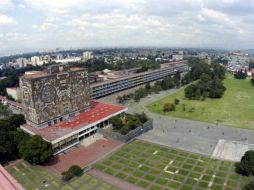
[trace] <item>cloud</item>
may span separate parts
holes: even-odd
[[[18,5],[19,8],[25,8],[25,5],[21,3],[21,4]]]
[[[22,0],[15,6],[21,9],[10,9],[10,14],[8,9],[8,15],[15,15],[11,17],[6,16],[6,12],[1,13],[4,18],[0,19],[0,24],[7,23],[16,24],[15,19],[19,21],[19,28],[15,30],[7,26],[5,31],[0,32],[5,35],[9,32],[16,32],[20,35],[12,45],[19,44],[25,45],[36,44],[36,46],[51,48],[58,47],[111,46],[176,46],[199,47],[251,47],[254,42],[252,35],[254,27],[254,1],[252,0],[233,0],[178,0],[172,1],[166,0],[162,1],[152,0],[51,0]],[[9,0],[0,0],[0,5],[5,1],[5,7],[12,2]],[[17,43],[20,39],[23,43]],[[25,12],[20,8],[25,8]],[[18,17],[23,15],[22,19]]]
[[[0,0],[0,10],[4,10],[12,6],[12,1],[10,0]]]
[[[16,20],[12,17],[10,17],[6,15],[0,15],[0,25],[16,25],[17,24]]]

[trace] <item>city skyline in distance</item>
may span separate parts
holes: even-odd
[[[52,1],[46,0],[1,0],[0,5],[0,54],[5,54],[8,52],[28,52],[34,50],[47,50],[56,48],[65,49],[112,47],[171,47],[235,49],[252,49],[252,45],[254,40],[252,36],[253,26],[252,17],[253,19],[254,2],[248,0],[243,3],[239,0],[206,1],[198,0],[182,0],[174,2],[170,1],[140,0],[112,0],[105,2],[97,0],[56,0]]]

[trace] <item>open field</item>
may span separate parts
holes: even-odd
[[[121,179],[130,183],[135,184],[150,190],[171,189],[191,190],[194,189],[203,190],[207,189],[216,190],[231,190],[240,189],[250,178],[240,176],[234,172],[234,163],[232,162],[217,160],[204,156],[165,147],[137,140],[127,145],[110,157],[99,164],[95,165],[96,169]]]
[[[69,182],[66,183],[56,177],[50,173],[40,167],[36,166],[32,166],[25,162],[21,162],[15,165],[16,166],[7,167],[7,170],[13,177],[19,181],[26,190],[40,190],[44,189],[51,190],[72,190],[76,189],[87,190],[117,190],[117,188],[113,187],[110,185],[101,181],[97,180],[97,179],[85,174],[79,177],[75,177]]]
[[[227,89],[222,99],[212,99],[208,98],[204,101],[189,100],[184,97],[184,88],[182,88],[178,91],[160,100],[153,102],[148,105],[148,109],[153,112],[161,114],[193,120],[201,121],[228,126],[250,129],[254,129],[254,119],[253,121],[254,104],[252,104],[254,91],[254,87],[250,83],[249,79],[243,80],[236,80],[233,76],[228,74],[226,79],[224,81],[225,86]],[[176,111],[169,112],[165,113],[163,111],[163,105],[166,103],[173,103],[175,98],[180,99],[180,104],[176,106]],[[185,110],[184,112],[183,104],[185,104]]]

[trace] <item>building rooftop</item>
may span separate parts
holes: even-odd
[[[182,65],[187,64],[187,61],[183,60],[181,61],[177,61],[171,62],[160,64],[160,68],[154,70],[150,70],[138,73],[133,72],[129,72],[131,71],[135,69],[135,68],[127,70],[116,71],[112,71],[110,72],[116,75],[114,76],[118,76],[117,78],[113,78],[113,77],[109,80],[104,81],[91,84],[90,83],[90,87],[95,87],[111,83],[111,82],[115,82],[121,79],[126,79],[131,78],[137,76],[144,75],[149,73],[153,73],[155,71],[160,69],[164,69],[168,67],[173,67],[179,65],[179,66]],[[108,80],[110,78],[109,76]],[[107,74],[106,76],[108,76]]]
[[[17,179],[15,179],[6,171],[4,167],[3,168],[1,164],[0,166],[0,190],[26,190],[15,180]]]
[[[91,101],[91,109],[88,111],[81,113],[78,115],[73,117],[71,120],[67,121],[63,121],[57,124],[43,128],[36,128],[31,126],[27,124],[22,125],[21,127],[25,130],[27,130],[35,134],[42,136],[45,140],[49,141],[53,141],[64,136],[80,129],[91,124],[98,122],[103,119],[112,117],[113,116],[119,114],[119,112],[127,111],[127,107],[116,105],[111,104],[107,103],[103,103],[95,101]]]
[[[46,70],[42,71],[31,71],[25,72],[25,74],[23,76],[24,78],[29,79],[37,78],[42,77],[48,76],[52,75],[49,70]],[[70,67],[68,71],[75,71],[84,70],[84,68],[74,67]],[[57,73],[52,73],[55,74]]]

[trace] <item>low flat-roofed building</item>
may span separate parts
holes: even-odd
[[[186,72],[190,69],[189,68],[187,64],[187,61],[183,60],[183,61],[172,62],[166,63],[160,65],[160,68],[139,73],[127,72],[123,72],[122,70],[122,74],[118,74],[114,76],[119,76],[116,78],[112,78],[111,76],[111,80],[106,80],[102,82],[94,83],[90,85],[91,91],[91,97],[94,99],[109,95],[126,89],[141,85],[158,80],[162,79],[167,76],[176,74],[178,72],[183,73],[181,72]]]
[[[104,128],[110,125],[109,119],[117,115],[123,115],[128,109],[127,107],[105,103],[95,101],[91,101],[91,107],[89,111],[83,112],[66,121],[62,121],[56,124],[47,127],[41,128],[37,128],[27,124],[22,125],[20,128],[32,135],[40,135],[45,140],[51,143],[53,148],[54,154],[57,154],[79,143],[84,139],[96,133],[98,128]]]
[[[25,190],[19,182],[8,173],[2,165],[0,165],[0,190]]]

